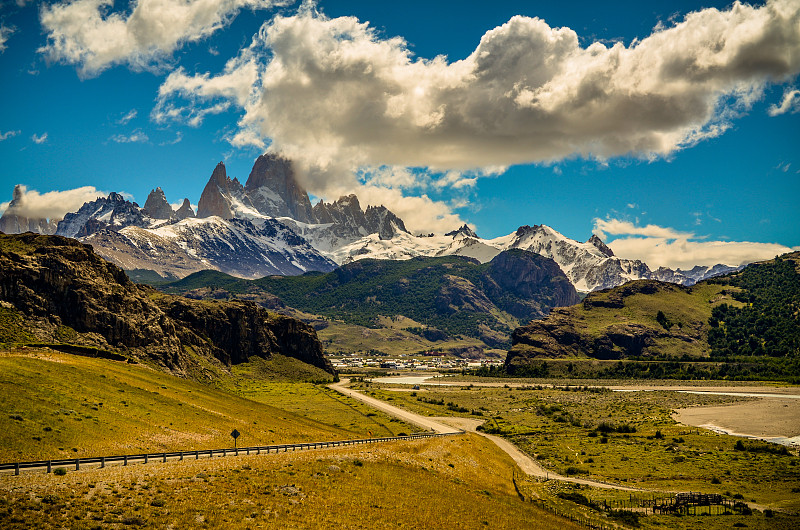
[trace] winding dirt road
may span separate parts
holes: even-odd
[[[484,421],[470,418],[452,417],[442,417],[436,418],[426,417],[392,405],[347,387],[350,379],[343,379],[339,382],[328,386],[333,389],[407,422],[440,433],[450,433],[471,432],[488,438],[511,457],[527,475],[548,479],[552,479],[603,488],[627,491],[645,491],[643,489],[559,475],[544,469],[535,460],[508,441],[500,437],[479,432],[475,429]]]

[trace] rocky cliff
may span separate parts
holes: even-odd
[[[165,295],[145,286],[134,284],[121,269],[97,256],[90,246],[69,238],[24,234],[16,236],[0,236],[0,301],[9,304],[25,318],[27,331],[45,343],[64,342],[118,352],[128,357],[156,364],[175,373],[186,376],[197,372],[203,362],[213,361],[228,365],[244,362],[251,356],[268,357],[275,353],[293,356],[334,374],[312,327],[290,318],[273,314],[248,301],[206,302]]]

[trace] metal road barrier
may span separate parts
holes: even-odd
[[[99,464],[100,469],[111,463],[120,463],[124,466],[134,463],[166,462],[170,459],[177,460],[219,457],[260,454],[266,454],[302,450],[327,448],[354,445],[422,439],[463,434],[463,431],[452,433],[420,433],[402,436],[331,441],[232,448],[185,451],[179,451],[83,458],[4,463],[0,465],[0,472],[13,471],[13,475],[19,475],[22,470],[45,469],[47,473],[51,473],[56,467],[73,467],[77,472],[82,464]]]

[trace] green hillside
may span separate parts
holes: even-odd
[[[579,305],[554,311],[549,317],[515,330],[505,369],[509,374],[542,373],[541,360],[566,359],[619,360],[623,362],[596,368],[592,374],[621,377],[660,377],[800,380],[800,253],[793,253],[765,262],[751,265],[737,273],[686,287],[646,280],[591,294]]]
[[[229,447],[233,445],[230,434],[234,428],[241,432],[240,445],[261,445],[362,437],[371,431],[384,437],[415,429],[340,396],[323,386],[299,382],[300,376],[323,377],[325,372],[294,359],[277,355],[271,360],[260,359],[234,367],[233,374],[221,375],[212,385],[177,377],[144,365],[27,349],[0,352],[0,407],[4,413],[0,435],[0,462]]]
[[[569,305],[578,301],[578,296],[554,261],[528,252],[516,250],[502,253],[490,263],[480,264],[472,260],[455,256],[394,261],[365,259],[344,266],[328,274],[314,273],[292,277],[273,276],[251,281],[239,280],[216,272],[206,271],[197,273],[162,287],[165,292],[220,299],[226,295],[258,301],[270,307],[277,302],[271,297],[277,297],[280,303],[302,311],[370,328],[382,328],[381,317],[405,317],[421,324],[408,329],[433,340],[463,336],[477,338],[491,346],[507,345],[512,330],[520,324],[545,315],[552,307]]]

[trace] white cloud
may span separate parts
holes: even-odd
[[[161,119],[194,119],[196,123],[225,100],[243,109],[232,144],[266,146],[317,169],[323,180],[358,167],[405,166],[462,171],[486,166],[555,161],[574,156],[602,159],[627,155],[654,159],[722,133],[761,96],[767,82],[785,82],[800,73],[800,4],[795,0],[769,0],[761,8],[735,2],[729,10],[704,9],[625,47],[624,43],[580,45],[578,35],[569,28],[552,28],[541,19],[518,16],[484,34],[472,55],[454,62],[442,56],[428,59],[414,57],[403,38],[384,38],[367,24],[352,17],[328,18],[306,3],[293,17],[278,16],[263,26],[250,45],[229,62],[221,74],[174,72],[160,89],[156,115]]]
[[[3,53],[7,48],[6,43],[10,37],[15,31],[14,27],[9,27],[4,25],[0,25],[0,53]]]
[[[23,185],[17,185],[14,190],[14,197],[15,202],[14,213],[29,218],[62,219],[66,213],[77,211],[85,202],[90,202],[101,196],[107,196],[109,192],[102,192],[91,186],[86,186],[74,189],[62,191],[51,191],[42,194],[35,190],[29,190]],[[9,206],[9,202],[0,204],[0,212],[4,212]]]
[[[46,142],[48,138],[48,133],[46,132],[40,135],[33,134],[31,138],[32,141],[36,144],[42,144]]]
[[[132,0],[129,11],[113,11],[114,0],[66,0],[60,3],[43,6],[40,15],[42,25],[48,37],[47,44],[39,50],[51,60],[77,65],[80,76],[93,76],[114,65],[126,64],[135,69],[158,69],[172,53],[186,43],[202,40],[229,23],[243,9],[265,9],[284,2],[269,0]]]
[[[109,139],[114,142],[119,143],[144,143],[150,141],[146,133],[140,129],[138,129],[127,135],[121,134],[112,135]]]
[[[4,133],[0,131],[0,141],[2,141],[20,134],[21,130],[12,130]]]
[[[647,225],[643,227],[637,226],[633,222],[611,218],[613,219],[594,219],[594,227],[593,232],[598,235],[601,239],[606,239],[607,235],[617,236],[620,235],[629,235],[669,239],[676,239],[694,237],[693,233],[680,232],[670,228],[653,225]]]
[[[671,228],[654,225],[639,227],[630,222],[613,219],[603,220],[595,219],[595,233],[605,240],[606,234],[620,236],[607,244],[617,256],[630,259],[640,259],[654,269],[661,266],[676,268],[689,269],[696,265],[715,265],[720,263],[735,266],[772,258],[777,255],[800,249],[800,247],[791,248],[780,244],[739,241],[706,241],[692,233],[677,231]]]
[[[773,117],[784,114],[788,112],[793,114],[800,111],[800,90],[792,88],[785,90],[781,101],[780,105],[771,105],[767,111],[769,115]]]
[[[115,122],[119,125],[124,125],[128,123],[132,120],[137,117],[138,113],[137,109],[132,109]]]

